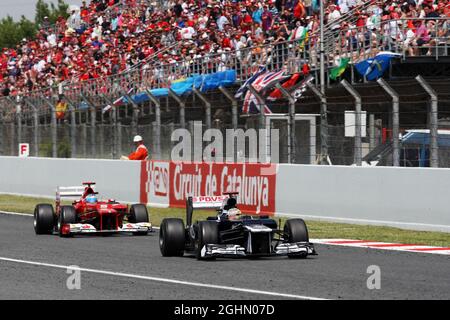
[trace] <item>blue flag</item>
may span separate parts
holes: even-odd
[[[373,58],[368,59],[360,62],[355,65],[355,67],[359,74],[360,74],[368,80],[371,81],[376,80],[381,77],[388,68],[391,59],[400,55],[389,52],[381,52]]]

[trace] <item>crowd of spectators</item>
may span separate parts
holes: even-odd
[[[20,94],[65,82],[76,82],[114,75],[133,68],[149,66],[146,61],[156,61],[160,64],[188,64],[197,58],[206,59],[211,56],[233,54],[244,64],[249,57],[263,54],[264,46],[271,48],[287,41],[304,37],[305,27],[310,35],[309,46],[301,50],[308,50],[319,41],[313,36],[319,29],[318,0],[171,0],[167,1],[145,0],[93,0],[72,11],[67,19],[61,17],[53,27],[45,19],[34,39],[25,39],[14,48],[3,48],[0,54],[0,95]],[[335,33],[338,48],[356,50],[368,43],[376,47],[380,45],[380,36],[388,37],[401,44],[410,55],[418,54],[416,47],[431,44],[436,41],[435,24],[442,22],[420,20],[419,18],[450,17],[450,5],[448,0],[403,0],[398,1],[354,0],[327,0],[325,6],[325,19]],[[418,18],[410,21],[406,27],[401,27],[402,18]],[[348,11],[356,9],[351,19],[341,19]],[[443,32],[448,32],[448,25],[444,24]],[[368,1],[372,2],[370,6],[363,5]],[[448,37],[448,33],[438,35]]]
[[[431,55],[434,48],[440,45],[450,46],[449,33],[450,2],[446,0],[435,1],[431,0],[409,0],[401,1],[390,0],[386,1],[374,1],[365,10],[357,11],[355,15],[354,23],[342,22],[337,28],[336,38],[337,36],[336,55],[341,56],[346,54],[351,57],[353,62],[365,58],[369,54],[373,55],[382,50],[390,50],[410,56],[423,55]]]

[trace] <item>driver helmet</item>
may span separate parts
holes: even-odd
[[[96,203],[97,201],[97,196],[94,194],[89,194],[86,198],[86,202],[89,203]]]
[[[241,215],[241,211],[237,208],[232,208],[228,210],[227,215],[228,219],[231,220],[237,220],[239,219]]]

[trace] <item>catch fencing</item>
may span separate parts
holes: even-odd
[[[188,196],[215,196],[234,191],[239,193],[238,200],[239,206],[243,212],[264,215],[280,215],[318,220],[397,227],[407,229],[450,232],[450,216],[448,212],[448,191],[450,187],[450,169],[390,168],[300,165],[280,164],[228,163],[100,160],[96,159],[64,159],[0,157],[0,193],[46,197],[54,200],[56,186],[80,185],[84,181],[95,181],[99,197],[132,203],[146,203],[152,206],[184,208]]]
[[[132,139],[135,134],[142,135],[153,159],[171,160],[171,151],[176,142],[171,139],[172,132],[183,127],[192,134],[194,121],[202,121],[202,133],[211,128],[220,129],[223,134],[228,129],[279,129],[278,146],[280,163],[351,165],[366,165],[373,162],[379,165],[450,167],[450,124],[449,120],[450,94],[450,79],[425,79],[418,77],[417,79],[359,84],[352,85],[345,81],[333,88],[328,89],[323,96],[313,84],[294,105],[285,99],[270,103],[271,114],[238,114],[243,102],[232,98],[237,87],[223,88],[202,94],[202,100],[194,94],[184,96],[177,100],[172,97],[140,104],[117,107],[108,112],[103,112],[101,108],[69,108],[61,120],[56,119],[55,111],[41,113],[26,104],[11,100],[8,105],[12,113],[3,113],[0,122],[0,155],[18,155],[18,143],[29,143],[31,156],[117,159],[123,154],[127,154],[133,150]],[[49,110],[55,101],[41,95],[40,100]]]

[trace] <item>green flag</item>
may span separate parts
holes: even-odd
[[[338,66],[330,70],[330,79],[335,80],[340,76],[343,74],[347,67],[350,60],[349,58],[341,58]]]

